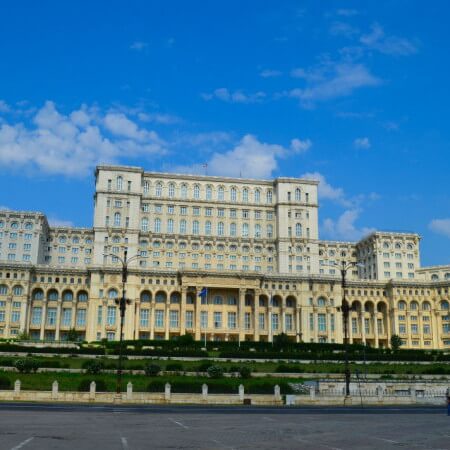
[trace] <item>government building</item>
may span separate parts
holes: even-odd
[[[167,339],[189,333],[197,339],[220,341],[272,341],[277,334],[286,333],[293,342],[343,342],[341,265],[348,266],[344,293],[352,308],[349,319],[349,339],[351,343],[365,343],[373,347],[388,347],[393,333],[400,336],[406,349],[450,349],[450,266],[420,267],[420,235],[412,233],[374,232],[357,242],[319,240],[318,217],[318,182],[306,179],[284,178],[261,180],[147,172],[138,167],[100,166],[96,168],[93,228],[51,227],[43,213],[0,210],[0,338],[14,338],[26,332],[34,340],[60,341],[75,331],[81,340],[119,340],[120,313],[115,300],[122,295],[122,262],[126,248],[129,261],[126,295],[130,302],[125,312],[124,339]],[[198,295],[205,288],[206,295]]]

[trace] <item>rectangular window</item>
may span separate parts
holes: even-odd
[[[169,320],[170,328],[178,328],[179,326],[179,312],[175,310],[170,310],[169,313]]]
[[[327,327],[326,326],[326,315],[324,314],[318,314],[318,331],[321,332],[326,332]]]
[[[265,330],[265,314],[263,313],[259,313],[259,329],[261,330]]]
[[[193,328],[193,311],[186,311],[185,318],[185,324],[186,328],[191,329]]]
[[[4,310],[0,310],[0,322],[5,322],[5,312]]]
[[[64,308],[62,311],[62,325],[68,327],[66,326],[71,326],[72,313],[72,309],[70,308]]]
[[[405,334],[406,332],[406,325],[404,324],[399,324],[399,333],[401,334]]]
[[[247,312],[245,312],[244,317],[244,327],[247,331],[248,330],[251,328],[251,313]]]
[[[162,310],[156,310],[155,313],[155,327],[162,328],[164,325],[164,311]]]
[[[418,334],[418,325],[416,324],[411,324],[411,333],[414,334]]]
[[[141,309],[140,312],[140,326],[143,327],[148,327],[149,325],[149,309]]]
[[[365,333],[368,334],[371,332],[370,327],[370,319],[365,317],[364,322]]]
[[[11,316],[11,321],[12,323],[16,323],[20,321],[20,311],[12,311]]]
[[[357,334],[358,332],[358,322],[356,318],[352,318],[351,320],[352,326],[352,333]]]
[[[116,324],[116,307],[112,306],[108,306],[107,311],[107,318],[106,322],[108,326],[112,326]]]
[[[79,326],[85,326],[86,324],[86,309],[78,309],[76,315],[76,325]]]
[[[272,314],[272,330],[278,330],[279,324],[279,315],[277,314]]]
[[[221,328],[222,328],[222,313],[220,312],[214,312],[214,328],[218,329]]]
[[[424,324],[423,327],[423,333],[426,334],[430,334],[430,325],[428,324]]]
[[[285,317],[285,325],[286,331],[292,331],[293,327],[293,319],[292,314],[286,314]]]
[[[381,319],[377,319],[377,326],[378,334],[384,334],[383,324],[383,320]]]
[[[56,318],[57,312],[56,308],[48,308],[47,313],[47,325],[55,325],[56,323]]]
[[[334,332],[335,330],[335,316],[336,315],[332,314],[330,316],[330,328],[331,332]]]
[[[313,331],[314,329],[314,313],[309,313],[309,325],[310,331]]]
[[[42,308],[40,307],[35,307],[32,309],[31,322],[34,325],[39,325],[41,324],[42,316]]]
[[[231,329],[235,329],[236,327],[236,313],[234,312],[228,312],[228,328]]]
[[[201,328],[203,329],[207,329],[208,327],[208,312],[206,311],[201,311],[200,320],[201,324]]]

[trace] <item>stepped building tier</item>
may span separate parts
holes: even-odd
[[[392,334],[400,335],[406,348],[425,349],[450,349],[450,266],[420,267],[420,235],[413,233],[374,232],[357,242],[320,241],[318,222],[318,182],[308,179],[282,178],[259,180],[147,172],[138,167],[100,166],[96,169],[93,228],[51,227],[43,213],[0,211],[0,338],[16,337],[24,332],[39,340],[64,340],[74,329],[82,340],[119,339],[119,312],[115,300],[122,295],[122,260],[126,249],[129,258],[126,294],[131,303],[126,310],[124,339],[166,339],[190,333],[197,339],[272,341],[277,334],[286,333],[295,342],[343,342],[341,265],[348,265],[345,289],[346,297],[352,306],[349,321],[349,341],[379,347],[389,346]],[[205,287],[206,295],[198,296]]]

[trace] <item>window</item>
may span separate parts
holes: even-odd
[[[321,332],[325,332],[326,330],[326,315],[324,314],[318,314],[318,331]]]
[[[273,313],[272,316],[272,330],[278,330],[279,324],[279,315],[275,313]]]
[[[236,236],[237,232],[236,223],[231,223],[230,226],[230,236]]]
[[[245,312],[244,317],[244,328],[247,330],[251,329],[251,313],[249,312]]]
[[[230,199],[232,202],[236,202],[237,200],[237,191],[235,187],[232,187],[230,191]]]
[[[106,324],[109,326],[114,326],[116,323],[116,307],[114,306],[108,306],[107,311]]]
[[[224,224],[223,222],[219,222],[217,226],[217,232],[218,236],[223,236],[224,234]]]
[[[259,224],[255,224],[255,236],[256,238],[260,238],[261,236],[261,225]]]
[[[214,312],[214,328],[218,329],[221,328],[222,328],[222,312]]]
[[[192,234],[197,235],[199,234],[199,222],[196,220],[194,220],[192,226]]]
[[[141,223],[141,231],[143,232],[147,232],[149,228],[149,223],[148,218],[142,218]]]
[[[14,286],[13,289],[13,295],[17,295],[18,296],[22,295],[23,291],[23,290],[22,286]]]
[[[57,309],[55,308],[48,308],[47,313],[47,325],[55,325],[56,323],[56,319]]]
[[[41,324],[42,316],[42,308],[40,307],[33,307],[32,310],[31,319],[31,323],[34,325],[39,325]]]
[[[285,327],[286,331],[292,331],[293,327],[293,319],[292,314],[286,314],[285,317]]]
[[[186,184],[182,184],[181,186],[180,195],[181,193],[181,198],[186,199],[187,197],[187,186]]]
[[[254,195],[254,202],[256,203],[260,203],[261,199],[261,193],[259,189],[256,189]]]
[[[268,190],[266,194],[266,203],[271,204],[273,199],[273,194],[272,190]]]
[[[174,220],[172,219],[168,219],[167,224],[167,232],[169,233],[173,233],[174,231]]]
[[[295,231],[296,237],[301,237],[302,235],[302,227],[300,223],[297,223],[295,226]]]
[[[199,199],[200,197],[200,186],[196,184],[195,186],[194,184],[194,192],[193,190],[194,199]]]
[[[266,229],[266,233],[268,238],[272,238],[273,236],[273,225],[269,224],[268,224]]]
[[[154,223],[154,232],[156,233],[160,233],[161,231],[161,219],[157,218],[155,218]]]
[[[207,185],[206,190],[206,200],[212,200],[212,187],[211,185]]]
[[[0,285],[0,295],[6,295],[8,293],[8,289],[6,285]]]
[[[259,329],[264,330],[265,328],[265,314],[263,313],[259,313]]]
[[[212,226],[210,221],[206,221],[205,226],[205,234],[207,235],[211,235],[211,233],[212,229],[211,231]]]
[[[62,326],[69,327],[67,326],[71,326],[72,313],[72,309],[70,308],[63,308],[62,313]]]
[[[235,329],[236,327],[236,312],[229,312],[228,315],[228,328],[231,329]]]
[[[185,234],[186,232],[187,227],[187,223],[186,220],[183,219],[180,221],[179,230],[181,234]]]
[[[164,325],[164,311],[162,310],[156,310],[155,313],[155,327],[162,328]]]
[[[218,193],[217,197],[219,201],[223,201],[224,199],[224,189],[221,185],[218,189]]]
[[[201,311],[200,316],[200,325],[202,329],[204,329],[208,328],[208,312],[206,311]]]
[[[86,309],[78,309],[76,315],[76,325],[79,326],[85,326],[86,324]]]
[[[11,322],[14,323],[20,322],[20,311],[12,311],[11,316]]]
[[[353,334],[357,334],[358,332],[358,322],[356,318],[352,318],[352,324],[351,322],[352,328],[352,332]]]
[[[186,328],[191,329],[193,328],[193,311],[186,311],[185,316],[185,324]]]
[[[114,226],[116,227],[120,227],[121,223],[121,214],[118,212],[117,211],[114,215]]]
[[[301,199],[301,192],[299,188],[298,187],[295,191],[295,199],[296,201],[300,201]]]
[[[123,178],[120,176],[118,176],[116,180],[116,190],[121,191],[123,188]]]
[[[175,195],[175,186],[172,182],[171,184],[170,182],[168,190],[168,194],[169,198],[173,198]]]
[[[242,194],[242,198],[243,202],[248,203],[249,199],[249,192],[247,188],[244,188]]]
[[[156,185],[155,192],[155,196],[157,197],[161,197],[162,195],[162,183],[158,182]]]
[[[174,310],[170,310],[169,313],[169,318],[170,326],[171,328],[175,328],[179,327],[179,315],[178,311]]]
[[[244,237],[248,237],[249,235],[249,227],[248,223],[243,223],[242,226],[242,236]]]

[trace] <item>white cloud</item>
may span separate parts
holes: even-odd
[[[10,111],[10,107],[9,106],[4,100],[0,100],[0,113],[6,113]]]
[[[169,114],[157,113],[149,113],[141,112],[136,116],[143,122],[152,122],[165,125],[170,125],[182,122],[182,119],[177,116]]]
[[[253,103],[262,101],[266,96],[265,92],[260,91],[251,94],[245,93],[241,90],[231,91],[226,88],[219,88],[210,93],[204,93],[200,96],[206,101],[217,99],[229,103]]]
[[[66,115],[59,113],[53,102],[48,101],[34,115],[29,123],[4,123],[0,125],[0,163],[4,168],[17,169],[32,169],[51,174],[61,174],[69,176],[84,176],[90,173],[97,164],[118,162],[121,157],[151,156],[165,152],[165,144],[154,131],[143,130],[123,114],[108,113],[104,115],[98,110],[84,106]]]
[[[376,23],[372,25],[370,34],[361,35],[360,42],[370,49],[376,50],[384,54],[399,56],[405,56],[413,54],[418,51],[417,47],[410,41],[408,39],[395,36],[386,36],[384,30],[379,24]]]
[[[222,152],[214,152],[207,162],[207,171],[209,175],[251,178],[270,178],[278,167],[278,159],[288,157],[293,154],[299,153],[305,151],[312,145],[310,140],[301,141],[299,138],[292,139],[289,147],[285,147],[277,144],[271,144],[259,141],[254,135],[246,134],[232,149]],[[172,170],[185,173],[203,173],[205,169],[203,164],[195,164],[188,166],[175,166]],[[211,136],[204,136],[209,139]]]
[[[307,84],[304,88],[296,88],[282,94],[300,100],[301,105],[308,108],[317,102],[330,100],[336,98],[350,95],[356,90],[365,87],[378,86],[382,81],[371,74],[369,70],[362,64],[344,63],[341,62],[337,63],[325,63],[307,70],[299,68],[291,72],[292,77],[303,78]]]
[[[278,70],[265,69],[261,71],[259,75],[264,78],[268,78],[281,76],[282,74],[282,72]]]
[[[353,26],[347,23],[338,21],[336,21],[331,24],[329,31],[332,36],[343,36],[347,38],[351,38],[360,32],[359,31],[359,30]]]
[[[441,234],[449,238],[450,238],[450,218],[446,218],[444,219],[433,219],[429,224],[429,229],[436,233]]]
[[[345,210],[336,220],[328,218],[324,220],[322,227],[324,234],[328,237],[334,239],[357,240],[375,230],[367,227],[359,228],[354,224],[360,215],[360,210],[356,209]]]
[[[144,50],[148,47],[148,43],[143,41],[135,41],[130,45],[130,49],[136,51],[140,51]]]
[[[370,149],[371,145],[370,141],[368,137],[362,137],[360,138],[356,138],[353,143],[355,148],[358,149]]]
[[[318,172],[310,172],[303,174],[300,178],[319,181],[318,192],[319,198],[333,201],[340,204],[344,204],[344,206],[348,206],[348,200],[347,200],[343,189],[339,187],[334,187],[328,183],[324,175]]]
[[[310,139],[303,140],[303,141],[297,138],[295,138],[291,140],[291,148],[294,152],[298,153],[302,153],[305,152],[311,148],[312,144],[312,143]]]
[[[337,15],[347,17],[355,16],[355,15],[359,14],[357,10],[353,9],[338,9],[336,12]]]

